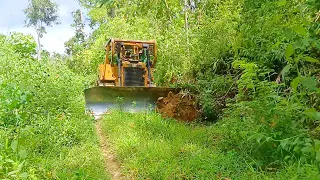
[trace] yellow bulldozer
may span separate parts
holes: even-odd
[[[157,60],[157,45],[155,40],[148,41],[132,40],[125,40],[110,38],[105,45],[105,52],[106,54],[104,63],[99,65],[98,70],[98,79],[96,83],[96,87],[90,88],[85,90],[86,107],[97,117],[101,116],[105,112],[112,108],[119,107],[127,111],[134,112],[154,109],[155,103],[159,97],[165,97],[170,91],[176,93],[179,89],[164,87],[156,87],[153,81],[153,73]]]

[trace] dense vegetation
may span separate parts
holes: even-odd
[[[101,61],[100,44],[109,37],[136,39],[156,39],[159,46],[159,59],[155,76],[158,85],[173,85],[186,87],[185,92],[197,93],[203,115],[202,120],[217,122],[214,126],[218,130],[214,131],[223,153],[233,151],[240,154],[249,167],[258,172],[273,171],[295,167],[308,173],[310,168],[316,172],[320,165],[319,117],[319,100],[320,46],[319,42],[320,24],[319,12],[320,2],[313,0],[294,1],[280,0],[232,0],[184,1],[169,0],[163,1],[101,1],[81,0],[82,4],[89,9],[89,14],[91,26],[97,28],[88,39],[88,48],[79,51],[77,62],[81,59],[90,60],[89,64],[94,64],[93,69],[83,65],[83,71],[89,73],[94,72],[97,65]]]
[[[58,60],[52,60],[43,58],[41,61],[34,59],[36,45],[32,37],[19,34],[13,34],[9,37],[1,36],[0,43],[2,44],[0,48],[0,110],[0,179],[19,179],[23,178],[32,179],[60,179],[85,178],[90,177],[96,179],[104,179],[107,177],[104,170],[102,157],[93,126],[92,118],[84,114],[84,99],[82,92],[84,88],[83,77],[77,75],[70,71],[66,65]]]
[[[221,1],[213,0],[200,2],[192,1],[145,1],[109,1],[97,3],[89,0],[82,0],[83,4],[89,9],[91,25],[97,27],[88,41],[90,48],[80,51],[79,59],[91,60],[90,64],[95,64],[92,69],[84,69],[89,73],[95,71],[96,64],[100,61],[100,44],[110,36],[122,38],[141,39],[157,38],[159,46],[159,63],[157,64],[156,77],[158,85],[165,85],[173,82],[190,90],[200,93],[199,97],[205,119],[225,124],[230,132],[225,140],[234,148],[234,143],[239,144],[239,137],[245,146],[239,146],[239,151],[259,154],[269,149],[272,153],[264,153],[261,162],[257,163],[257,167],[265,167],[270,163],[279,165],[284,161],[319,162],[319,132],[318,128],[319,116],[319,47],[319,12],[320,5],[318,1],[254,0],[245,1],[237,0],[229,0]],[[255,147],[255,153],[246,148]],[[108,16],[102,15],[110,12],[114,12]],[[265,163],[264,159],[270,160]]]
[[[104,54],[103,45],[109,37],[129,39],[156,39],[159,47],[159,56],[155,76],[158,87],[171,85],[184,87],[184,93],[196,94],[203,114],[198,123],[184,124],[160,118],[157,114],[126,114],[117,111],[103,118],[104,130],[113,144],[120,163],[124,164],[124,174],[138,178],[168,178],[174,175],[176,179],[205,178],[259,179],[264,178],[289,179],[319,179],[320,159],[320,91],[319,87],[320,75],[320,2],[316,0],[218,0],[197,1],[157,0],[152,1],[124,0],[80,0],[82,6],[88,9],[88,14],[93,33],[85,36],[80,11],[74,12],[76,36],[66,43],[67,52],[70,56],[63,59],[44,55],[41,60],[34,60],[36,45],[32,37],[20,34],[0,37],[0,149],[0,178],[58,179],[82,178],[103,179],[107,178],[103,166],[101,153],[99,149],[91,118],[84,113],[83,89],[95,81],[97,65],[102,62]]]
[[[239,179],[319,179],[319,171],[315,165],[307,165],[287,164],[285,169],[277,169],[272,164],[264,169],[258,167],[258,163],[264,162],[255,157],[248,157],[239,151],[238,146],[244,146],[235,141],[229,142],[226,135],[234,133],[234,127],[226,127],[223,125],[202,125],[198,123],[188,125],[169,119],[165,120],[158,114],[136,114],[126,113],[119,111],[114,111],[104,117],[102,121],[103,129],[113,146],[119,160],[124,167],[123,172],[128,178],[139,179]],[[255,151],[256,146],[251,146],[251,151]],[[230,145],[234,148],[227,149]],[[244,140],[239,137],[240,142]]]

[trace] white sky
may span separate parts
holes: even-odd
[[[85,13],[85,11],[80,6],[77,0],[54,0],[59,6],[59,12],[60,20],[61,24],[46,28],[47,32],[41,40],[41,43],[44,49],[50,52],[64,53],[64,43],[74,35],[74,29],[70,26],[73,22],[73,20],[71,12],[80,9]],[[36,35],[35,31],[32,27],[28,28],[24,26],[25,15],[23,11],[28,5],[28,0],[0,0],[0,34],[4,34],[7,35],[11,32],[21,32],[25,34],[32,34],[36,40]],[[86,33],[90,32],[90,28],[86,26]]]

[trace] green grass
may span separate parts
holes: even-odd
[[[0,179],[94,179],[110,179],[109,175],[105,172],[103,159],[94,127],[94,122],[91,117],[85,114],[85,102],[83,94],[87,78],[74,74],[62,61],[43,58],[41,61],[34,61],[32,54],[33,49],[28,49],[23,47],[35,47],[36,45],[32,38],[24,35],[14,35],[9,37],[0,39],[0,43],[4,44],[0,48],[0,143]],[[16,43],[6,40],[16,36]],[[19,76],[13,76],[13,74],[19,74]]]
[[[237,163],[242,161],[236,153],[231,151],[226,153],[222,153],[215,146],[215,137],[210,135],[210,131],[205,127],[197,126],[191,126],[176,122],[172,120],[165,120],[156,114],[134,114],[118,112],[113,113],[104,117],[103,122],[103,129],[107,134],[116,151],[120,161],[124,166],[124,173],[128,175],[132,175],[137,178],[166,179],[184,179],[182,178],[190,179],[195,178],[200,179],[211,178],[217,178],[221,173],[221,177],[234,177],[239,175],[246,167],[244,163]]]
[[[91,142],[87,142],[83,144],[73,147],[69,149],[64,149],[61,157],[55,158],[52,159],[50,165],[56,175],[55,179],[66,179],[97,179],[101,180],[110,179],[109,175],[106,172],[103,165],[103,158],[100,150],[97,145],[98,143],[95,139]]]
[[[297,166],[293,165],[275,173],[269,172],[258,171],[252,168],[240,154],[234,150],[228,151],[222,151],[219,144],[220,140],[215,134],[217,126],[213,125],[206,126],[199,124],[185,124],[169,119],[162,119],[159,115],[154,113],[148,114],[140,113],[134,114],[117,111],[115,111],[110,114],[106,115],[102,120],[103,131],[108,137],[116,152],[117,158],[123,167],[123,174],[139,179],[220,179],[224,178],[239,179],[316,179],[319,175],[317,169],[311,165],[309,166],[300,167],[300,175],[297,171]]]
[[[62,147],[61,151],[58,156],[53,156],[48,158],[49,160],[47,169],[49,169],[52,174],[54,179],[90,179],[105,180],[110,179],[110,177],[105,170],[104,166],[104,162],[98,139],[95,131],[93,121],[84,121],[88,123],[86,128],[82,126],[82,128],[78,127],[80,131],[82,137],[84,136],[80,143],[71,147]]]
[[[15,161],[11,164],[19,164],[24,161],[22,168],[18,173],[27,173],[27,179],[85,179],[108,180],[110,177],[105,170],[104,166],[104,162],[97,135],[94,126],[94,121],[86,116],[82,116],[82,118],[76,119],[65,119],[61,120],[53,119],[43,119],[42,123],[37,126],[34,124],[22,129],[19,138],[19,146],[20,150],[26,150],[26,158],[16,158],[15,152],[12,152],[12,143],[9,138],[9,148],[6,150],[0,147],[0,152],[6,154],[7,158]],[[1,136],[6,133],[0,128],[0,137],[5,138],[9,136]],[[6,177],[16,179],[13,175],[3,175]],[[1,162],[0,164],[0,170],[5,171],[5,169],[1,169]],[[9,165],[4,164],[4,167],[9,167]]]

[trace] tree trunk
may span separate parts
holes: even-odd
[[[190,55],[189,40],[189,29],[188,18],[188,14],[189,8],[190,8],[187,0],[184,0],[185,17],[185,29],[186,33],[187,49],[187,53],[189,57]]]
[[[188,30],[188,26],[189,28],[188,21],[188,11],[189,7],[188,2],[187,0],[184,0],[184,4],[185,14],[185,28],[187,32]]]
[[[37,59],[40,60],[41,58],[41,49],[40,36],[39,32],[37,30],[37,34],[38,38],[37,36],[38,42],[37,55]]]
[[[41,21],[39,22],[38,23],[35,28],[36,28],[37,38],[37,46],[38,44],[37,51],[37,59],[40,60],[41,58],[41,50],[42,52],[41,47],[41,43],[40,41],[41,37],[41,33],[42,23]]]
[[[169,7],[168,4],[166,0],[164,0],[164,1],[166,8],[166,13],[168,18],[169,18],[171,24],[172,22],[172,20]]]

